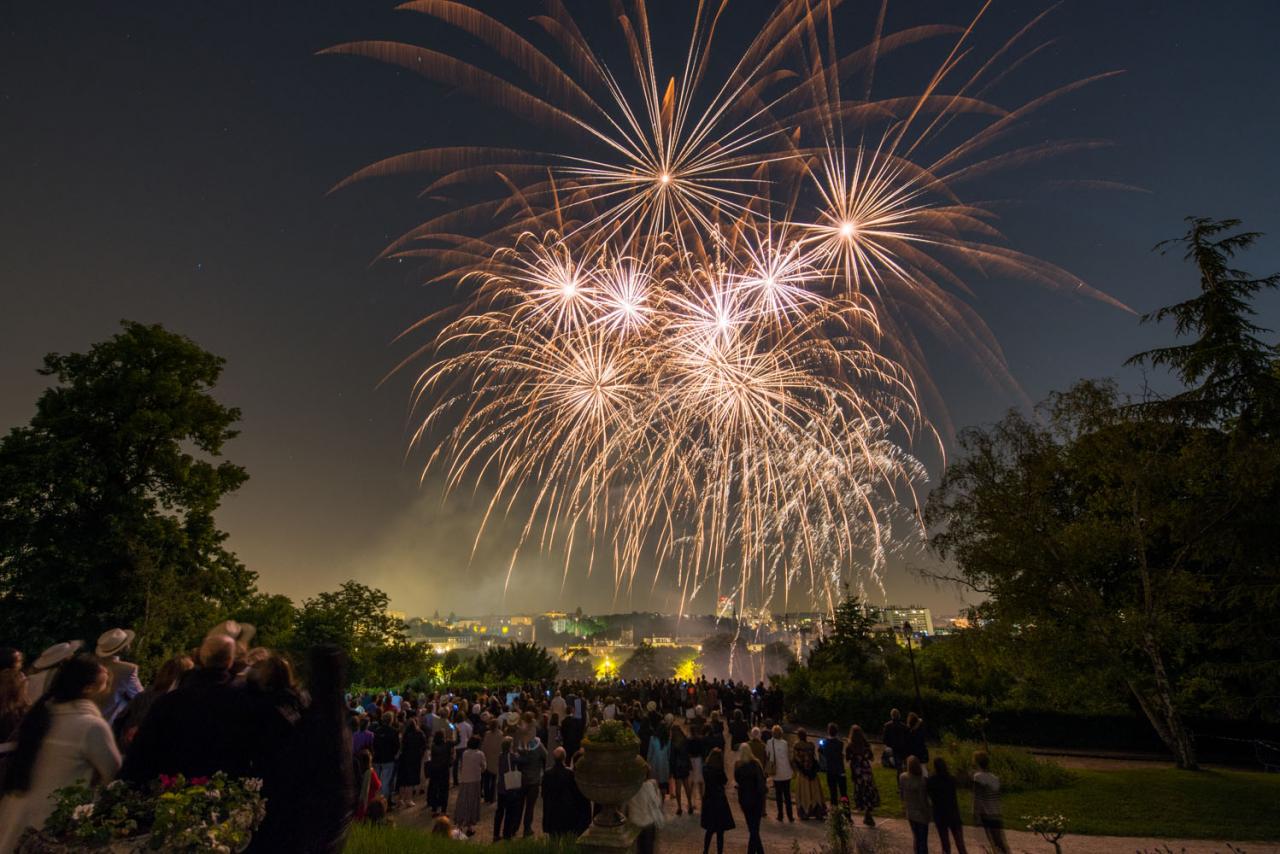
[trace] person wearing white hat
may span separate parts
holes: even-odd
[[[59,666],[76,654],[84,645],[82,640],[73,640],[55,644],[44,650],[38,658],[34,661],[26,683],[26,691],[28,702],[34,705],[45,692]]]
[[[256,629],[252,624],[231,620],[227,620],[213,627],[207,634],[206,638],[218,635],[229,637],[236,643],[238,654],[242,656],[248,650],[251,643],[256,634]]]
[[[138,665],[124,661],[119,657],[128,650],[135,637],[135,631],[113,627],[98,638],[95,654],[110,676],[109,690],[97,700],[104,719],[110,724],[122,713],[132,699],[142,692],[143,687],[138,676]]]

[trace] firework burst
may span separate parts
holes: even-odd
[[[496,60],[493,71],[447,53],[391,41],[354,42],[325,52],[366,56],[411,69],[537,125],[557,141],[553,151],[454,146],[410,152],[368,166],[341,183],[417,171],[431,176],[423,196],[462,198],[391,244],[383,256],[421,261],[429,281],[456,281],[467,296],[449,311],[423,322],[436,331],[415,384],[416,444],[432,446],[425,470],[441,469],[451,489],[465,482],[492,484],[489,516],[528,507],[517,552],[530,545],[562,551],[567,579],[573,555],[586,551],[589,566],[608,565],[619,591],[668,578],[683,602],[708,586],[765,602],[803,579],[813,597],[830,605],[858,571],[877,577],[903,526],[918,527],[915,496],[925,471],[908,450],[923,436],[937,443],[923,407],[944,419],[920,344],[928,336],[957,347],[997,381],[1011,382],[997,342],[968,301],[965,273],[1016,275],[1050,287],[1092,292],[1067,271],[1007,248],[990,211],[962,195],[973,178],[1096,142],[1016,147],[1010,132],[1033,111],[1091,81],[1079,81],[1010,109],[985,99],[1001,75],[996,58],[1016,53],[1041,21],[1036,18],[976,70],[962,71],[983,6],[968,26],[921,26],[885,34],[883,9],[870,44],[841,53],[831,0],[781,0],[728,64],[713,61],[729,1],[697,3],[682,60],[663,86],[644,0],[613,0],[623,63],[608,64],[559,0],[548,0],[526,35],[469,3],[415,0],[402,6],[451,28]],[[872,98],[874,70],[894,50],[930,40],[947,40],[949,53],[917,96]],[[856,80],[863,88],[857,99],[841,95]]]

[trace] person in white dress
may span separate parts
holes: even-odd
[[[52,794],[59,789],[80,783],[104,783],[113,779],[122,763],[110,728],[95,702],[108,688],[109,676],[106,669],[93,656],[77,656],[64,663],[53,678],[46,697],[29,711],[19,728],[18,745],[6,767],[4,780],[0,782],[3,798],[0,802],[0,854],[10,854],[28,827],[41,828],[55,807]]]

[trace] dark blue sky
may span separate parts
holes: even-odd
[[[440,31],[387,3],[274,0],[118,4],[21,0],[0,10],[0,425],[25,423],[43,383],[34,371],[47,350],[77,350],[111,334],[120,318],[163,323],[229,359],[220,398],[244,409],[243,434],[228,451],[252,479],[220,512],[232,546],[272,590],[305,596],[354,576],[387,589],[397,605],[413,612],[612,606],[612,582],[573,578],[563,601],[555,558],[525,560],[503,606],[500,534],[466,567],[475,521],[464,497],[443,507],[437,490],[417,485],[417,463],[405,460],[407,380],[375,384],[405,351],[390,339],[440,298],[417,287],[406,269],[368,267],[378,249],[422,215],[411,185],[384,183],[325,197],[336,180],[379,157],[431,144],[498,141],[510,124],[468,108],[425,81],[362,61],[313,55],[321,47],[356,38],[398,38],[440,48]],[[1274,155],[1280,132],[1280,77],[1274,64],[1280,5],[1268,0],[1209,3],[1184,0],[1067,0],[1043,26],[1056,43],[1018,73],[1006,91],[1012,100],[1108,69],[1127,72],[1064,101],[1036,122],[1033,138],[1105,137],[1114,147],[1002,180],[991,192],[1027,203],[1001,208],[1011,245],[1069,268],[1087,282],[1141,311],[1188,297],[1196,280],[1179,259],[1151,254],[1154,242],[1180,233],[1185,214],[1241,217],[1250,228],[1278,233],[1245,258],[1245,267],[1264,274],[1280,269],[1280,175]],[[1135,389],[1143,377],[1118,368],[1125,357],[1169,337],[1106,305],[1043,292],[1015,281],[978,283],[975,304],[1002,341],[1013,374],[1033,401],[1082,377],[1113,376]],[[990,422],[1016,401],[984,385],[959,359],[941,358],[935,372],[957,425]],[[996,0],[978,39],[988,49],[1046,5]],[[966,20],[976,2],[891,2],[890,22]],[[954,611],[956,594],[920,583],[899,568],[887,581],[888,597]],[[1101,178],[1144,187],[1148,192],[1044,191],[1047,180]],[[668,598],[660,581],[654,594],[636,593],[631,605],[663,607]],[[1262,324],[1280,328],[1280,300],[1262,304]],[[655,39],[685,37],[655,22]]]

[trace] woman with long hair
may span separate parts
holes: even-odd
[[[871,746],[860,727],[856,724],[851,727],[846,753],[852,778],[854,806],[858,811],[863,813],[863,823],[867,826],[875,826],[873,812],[880,804],[880,796],[874,778]]]
[[[126,708],[116,719],[113,725],[119,744],[126,750],[155,701],[160,697],[176,688],[183,675],[195,667],[191,656],[179,655],[165,661],[157,670],[149,686],[131,700]]]
[[[359,752],[355,757],[355,773],[357,780],[357,798],[354,816],[356,820],[364,820],[368,815],[370,804],[380,799],[381,782],[373,766],[373,756],[370,750],[366,749]]]
[[[30,706],[26,693],[26,676],[20,669],[14,668],[0,669],[0,743],[10,742],[15,737],[20,723]]]
[[[765,854],[760,832],[760,827],[767,801],[767,783],[762,766],[748,742],[742,742],[739,747],[734,775],[737,788],[739,804],[747,824],[749,835],[747,854]]]
[[[724,854],[724,833],[736,827],[729,805],[726,793],[728,779],[725,772],[723,751],[716,747],[708,755],[703,770],[705,788],[702,804],[701,826],[704,830],[703,854],[708,854],[711,841],[714,835],[717,854]]]
[[[59,789],[80,783],[110,781],[119,770],[121,759],[108,723],[103,718],[95,700],[107,690],[109,677],[106,669],[93,656],[78,656],[66,662],[54,676],[47,691],[29,710],[19,726],[16,746],[6,767],[0,789],[4,796],[0,804],[0,854],[8,854],[28,827],[41,828],[56,806],[50,796]]]
[[[397,782],[399,789],[399,802],[402,807],[413,807],[417,805],[412,799],[414,792],[421,784],[422,769],[423,761],[427,746],[427,740],[421,729],[420,721],[415,717],[407,717],[401,742],[401,752],[398,759]]]
[[[449,785],[449,777],[454,752],[452,746],[447,742],[443,731],[436,731],[433,737],[427,767],[428,780],[427,795],[427,805],[430,809],[433,817],[447,813]]]
[[[825,818],[826,810],[819,780],[819,768],[816,745],[808,739],[807,732],[803,727],[796,731],[796,741],[792,747],[792,764],[796,772],[795,798],[797,811],[801,820],[821,820]]]
[[[694,805],[691,780],[692,764],[689,748],[689,739],[685,730],[685,724],[678,718],[674,721],[671,731],[670,770],[677,807],[677,816],[683,815],[682,793],[687,804],[689,814],[694,814]]]
[[[649,740],[646,758],[650,771],[650,777],[656,782],[661,801],[664,802],[669,788],[671,744],[669,728],[664,724],[659,723],[653,730]]]

